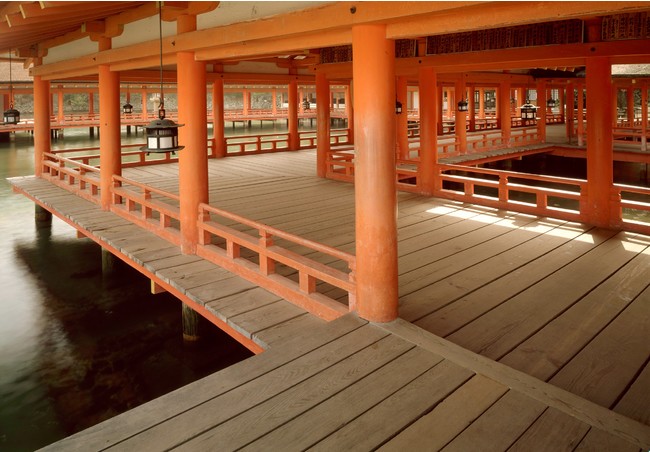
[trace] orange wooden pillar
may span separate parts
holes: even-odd
[[[478,115],[479,119],[485,119],[485,92],[484,88],[479,88],[479,110]]]
[[[542,142],[546,142],[546,116],[547,118],[546,109],[546,101],[547,97],[546,88],[546,82],[539,80],[536,87],[537,95],[537,114],[538,118],[537,123],[537,131],[538,139]]]
[[[41,176],[43,171],[42,163],[45,153],[49,153],[51,149],[50,120],[50,81],[43,80],[41,76],[34,76],[33,80],[34,98],[34,168],[36,176]],[[41,64],[39,60],[35,65]]]
[[[443,123],[444,121],[444,117],[445,113],[443,109],[444,93],[445,92],[442,86],[436,86],[437,93],[437,97],[438,101],[436,106],[437,116],[437,127],[438,135],[442,135],[444,131]]]
[[[147,91],[144,87],[141,91],[141,103],[142,115],[142,119],[146,121],[148,116],[147,105]]]
[[[327,169],[327,160],[330,150],[330,111],[329,102],[324,101],[330,98],[330,87],[325,72],[316,72],[316,99],[317,121],[317,175],[322,178],[326,177]]]
[[[91,118],[94,117],[94,92],[90,91],[88,94],[89,115]]]
[[[437,88],[436,71],[431,67],[421,67],[419,70],[420,118],[420,164],[418,170],[418,175],[420,190],[422,194],[428,196],[433,195],[437,187],[435,182],[437,177],[436,168],[438,154],[437,149],[437,130],[439,107],[439,91]]]
[[[61,123],[65,121],[64,110],[63,89],[62,85],[58,85],[57,100],[57,106],[58,112],[57,119],[58,117],[58,122]]]
[[[120,116],[121,112],[119,80],[119,73],[111,71],[109,65],[99,65],[100,137],[100,182],[101,204],[103,210],[110,210],[112,202],[112,175],[121,175],[121,141],[120,134],[121,120]],[[98,38],[99,52],[111,49],[111,38]]]
[[[205,62],[195,60],[194,52],[177,52],[178,122],[185,125],[179,128],[179,144],[186,147],[179,152],[179,184],[180,206],[181,250],[184,254],[194,254],[198,243],[198,231],[197,224],[199,203],[208,203],[207,140],[207,125],[206,121],[207,99],[206,74]],[[178,35],[196,30],[196,15],[180,15],[177,20],[177,29]]]
[[[278,89],[274,88],[272,90],[272,114],[274,119],[277,113],[277,90]]]
[[[584,146],[584,87],[581,83],[577,87],[577,136],[577,142],[579,146]]]
[[[510,81],[504,81],[500,83],[498,94],[498,113],[500,120],[502,141],[507,147],[511,146],[510,139],[511,141],[511,129],[512,125],[511,118],[510,85]]]
[[[621,219],[612,217],[611,193],[613,180],[613,146],[611,108],[612,103],[611,66],[609,58],[605,57],[593,57],[586,60],[586,83],[587,95],[598,100],[588,102],[587,116],[587,201],[586,212],[589,223],[606,228]]]
[[[409,159],[408,124],[408,101],[407,97],[408,93],[408,79],[403,76],[397,77],[396,90],[396,100],[402,104],[402,114],[396,116],[396,123],[397,149],[399,158],[404,159]]]
[[[475,112],[476,108],[475,101],[475,95],[476,93],[475,88],[472,84],[468,89],[469,94],[468,95],[468,120],[469,124],[468,131],[475,131],[476,127],[476,116]]]
[[[300,144],[298,129],[298,124],[299,120],[298,115],[299,101],[298,96],[297,79],[293,76],[288,85],[288,128],[289,138],[288,142],[289,150],[299,150]]]
[[[575,94],[575,88],[573,83],[568,83],[566,90],[566,108],[565,119],[566,133],[569,143],[571,143],[574,135],[574,124],[575,102],[574,96]]]
[[[222,158],[226,156],[227,151],[225,143],[224,100],[224,86],[223,73],[215,79],[212,86],[212,112],[213,134],[213,153],[215,158]]]
[[[641,86],[641,134],[642,132],[641,141],[641,151],[647,151],[647,138],[646,134],[648,129],[648,86],[647,82],[643,82]]]
[[[628,86],[626,89],[627,113],[628,127],[633,127],[635,123],[635,113],[634,104],[635,106],[634,97],[634,90],[632,86]]]
[[[458,152],[461,154],[467,154],[467,112],[462,112],[458,111],[458,103],[462,100],[466,100],[466,84],[464,75],[461,75],[461,77],[455,81],[455,98],[452,107],[455,111],[455,130],[456,140],[458,144]]]
[[[354,118],[352,100],[350,85],[345,86],[345,107],[346,115],[348,123],[347,125],[348,129],[348,134],[349,144],[354,144]]]
[[[386,25],[371,25],[354,25],[352,29],[355,123],[364,125],[355,129],[356,154],[355,163],[356,243],[356,308],[360,317],[376,322],[389,322],[398,316],[398,288],[395,167],[395,69],[394,42],[385,38]]]

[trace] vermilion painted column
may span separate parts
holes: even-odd
[[[197,223],[199,218],[198,209],[199,203],[208,203],[207,138],[207,124],[206,120],[207,100],[206,73],[205,62],[195,61],[194,52],[177,52],[178,122],[185,125],[179,128],[179,145],[183,145],[186,149],[179,151],[179,185],[180,205],[181,251],[185,254],[194,254],[198,243],[198,232]],[[190,15],[180,15],[177,20],[177,32],[180,34],[196,30],[196,16]]]
[[[121,139],[120,134],[121,120],[120,116],[121,112],[119,81],[119,73],[111,71],[109,65],[99,65],[100,132],[100,184],[101,204],[103,210],[110,210],[112,202],[112,175],[121,175]],[[99,43],[99,52],[111,49],[111,38],[100,38]]]
[[[419,70],[419,93],[420,97],[419,101],[420,107],[420,165],[418,169],[418,176],[421,193],[428,196],[433,195],[436,189],[437,139],[437,131],[439,103],[436,75],[435,70],[431,67],[421,67]]]
[[[466,85],[464,76],[462,76],[456,80],[455,87],[455,99],[452,108],[456,109],[455,118],[455,133],[458,144],[458,151],[462,154],[467,154],[467,112],[458,112],[458,103],[462,100],[466,100]]]
[[[41,176],[43,171],[42,165],[44,154],[50,152],[51,148],[50,121],[50,82],[42,79],[42,76],[34,76],[33,80],[34,98],[34,168],[36,176]],[[40,60],[39,62],[34,64],[40,64]]]
[[[537,129],[538,139],[543,142],[547,141],[546,140],[546,101],[547,97],[546,88],[546,83],[542,81],[538,81],[536,88],[537,94],[537,106],[539,107],[537,110],[538,121],[537,122]]]
[[[479,111],[478,116],[479,114],[479,119],[485,119],[485,92],[484,88],[479,88]]]
[[[248,116],[250,107],[250,102],[251,98],[250,97],[250,93],[247,89],[243,89],[242,94],[243,103],[243,107],[242,112],[244,116]]]
[[[352,100],[351,89],[351,85],[345,86],[345,105],[346,115],[348,122],[347,127],[348,125],[348,130],[349,144],[354,144],[354,118]]]
[[[475,86],[469,86],[468,90],[469,94],[468,95],[468,111],[469,131],[475,131],[475,121],[476,117],[475,112]]]
[[[408,79],[403,76],[397,77],[396,92],[397,99],[402,105],[402,114],[396,116],[396,130],[398,154],[402,159],[409,159],[408,127],[408,101],[407,97],[408,85]]]
[[[147,104],[147,91],[148,90],[144,89],[141,92],[141,101],[142,115],[142,119],[146,121],[148,117]]]
[[[611,195],[613,180],[613,146],[611,108],[612,103],[611,74],[611,65],[608,57],[593,57],[586,60],[586,84],[587,94],[593,100],[595,94],[596,102],[588,101],[587,118],[587,213],[589,223],[603,227],[611,226],[613,222],[617,222],[620,218],[612,218]]]
[[[223,158],[226,154],[225,138],[224,107],[224,87],[223,74],[219,77],[215,78],[212,88],[212,111],[214,156],[217,158]]]
[[[641,139],[641,150],[646,152],[647,148],[647,139],[646,134],[648,127],[648,86],[647,82],[643,82],[641,88],[641,130],[642,134]]]
[[[326,100],[330,98],[330,88],[329,83],[324,72],[316,72],[316,99],[317,121],[317,175],[323,178],[326,176],[327,168],[326,163],[330,149],[330,105]]]
[[[627,111],[627,119],[629,127],[633,127],[635,119],[634,110],[634,89],[631,87],[626,88]]]
[[[508,147],[512,146],[510,142],[511,136],[511,119],[510,96],[510,82],[505,81],[500,84],[498,92],[498,112],[500,119],[502,138],[503,143]]]
[[[89,113],[90,117],[94,117],[94,91],[93,93],[92,91],[88,93],[88,97]]]
[[[398,316],[398,288],[395,161],[395,79],[394,42],[385,38],[386,25],[354,25],[352,29],[355,123],[363,126],[355,129],[356,154],[355,163],[356,249],[356,279],[357,285],[356,307],[360,317],[376,322],[389,322]]]
[[[584,146],[584,87],[581,83],[577,88],[577,123],[577,141],[579,146]]]
[[[565,118],[566,126],[566,133],[569,143],[571,143],[573,139],[574,133],[574,124],[575,102],[575,88],[572,82],[567,85],[566,106],[566,113]]]
[[[437,96],[438,102],[436,106],[437,116],[438,119],[437,126],[438,135],[442,135],[444,130],[443,127],[444,113],[443,109],[444,91],[442,86],[437,86]]]
[[[61,123],[65,120],[64,113],[63,89],[62,85],[58,85],[57,101],[58,113],[58,122]]]
[[[297,84],[297,80],[293,77],[288,86],[288,122],[289,144],[289,150],[298,150],[300,146],[300,142],[298,132],[298,110],[299,104]]]

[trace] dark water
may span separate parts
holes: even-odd
[[[50,226],[38,227],[34,220],[34,204],[22,195],[13,194],[5,178],[33,174],[33,143],[29,134],[19,134],[14,142],[0,142],[0,347],[0,451],[34,450],[145,402],[250,356],[250,352],[208,322],[203,325],[201,345],[187,346],[182,342],[180,301],[167,294],[153,295],[149,294],[149,281],[126,265],[118,265],[114,274],[102,275],[100,247],[88,239],[77,239],[75,230],[55,217]],[[57,142],[56,147],[75,147],[98,146],[100,140],[88,138],[88,130],[67,130],[65,138]],[[123,139],[143,142],[141,136]]]

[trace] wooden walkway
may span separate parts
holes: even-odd
[[[650,448],[650,237],[599,229],[577,224],[399,193],[400,320],[389,325],[370,325],[350,315],[327,324],[296,307],[196,257],[181,255],[178,249],[121,219],[42,180],[24,178],[11,181],[23,192],[57,212],[77,228],[130,261],[147,276],[160,281],[173,292],[269,351],[53,445],[53,449],[164,449],[178,447],[188,450],[223,449],[365,449],[494,450],[635,450]],[[210,204],[305,237],[354,253],[354,186],[315,177],[314,151],[240,157],[210,161]],[[177,192],[176,164],[127,169],[124,176]]]

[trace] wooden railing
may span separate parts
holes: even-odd
[[[179,206],[180,200],[179,196],[114,174],[112,178],[112,202],[111,211],[132,222],[152,232],[174,244],[180,245],[180,211]]]
[[[351,129],[330,129],[330,145],[337,146],[343,145],[351,142]],[[300,149],[306,149],[315,148],[317,145],[317,139],[316,132],[312,131],[303,131],[298,133],[299,135]]]
[[[503,209],[511,209],[519,212],[552,217],[572,221],[585,221],[583,216],[587,181],[584,180],[514,172],[454,165],[440,164],[437,168],[442,188],[436,191],[436,196]]]
[[[100,203],[99,193],[100,187],[99,169],[84,163],[60,156],[53,153],[45,153],[42,163],[42,177],[50,181],[54,184],[74,193],[85,199],[98,204]]]
[[[349,310],[354,309],[355,286],[354,273],[356,258],[352,255],[339,250],[274,228],[206,204],[200,204],[199,209],[199,244],[197,254],[302,307],[328,320],[335,318],[347,312],[348,307],[326,293],[331,292],[336,294],[338,289],[347,295]],[[322,258],[317,260],[279,245],[276,241],[286,242],[289,246],[307,249],[309,254],[318,254]],[[231,226],[215,221],[219,219],[237,223]],[[255,235],[242,231],[248,229],[254,231]],[[348,271],[338,269],[344,265]]]
[[[638,232],[645,234],[650,234],[650,188],[646,187],[623,185],[625,184],[614,184],[613,188],[615,204],[614,207],[616,210],[613,214],[614,218],[620,218],[623,229]]]
[[[274,134],[242,135],[225,137],[227,155],[243,155],[256,154],[268,152],[275,152],[279,150],[287,150],[289,141],[289,133],[278,133]]]

